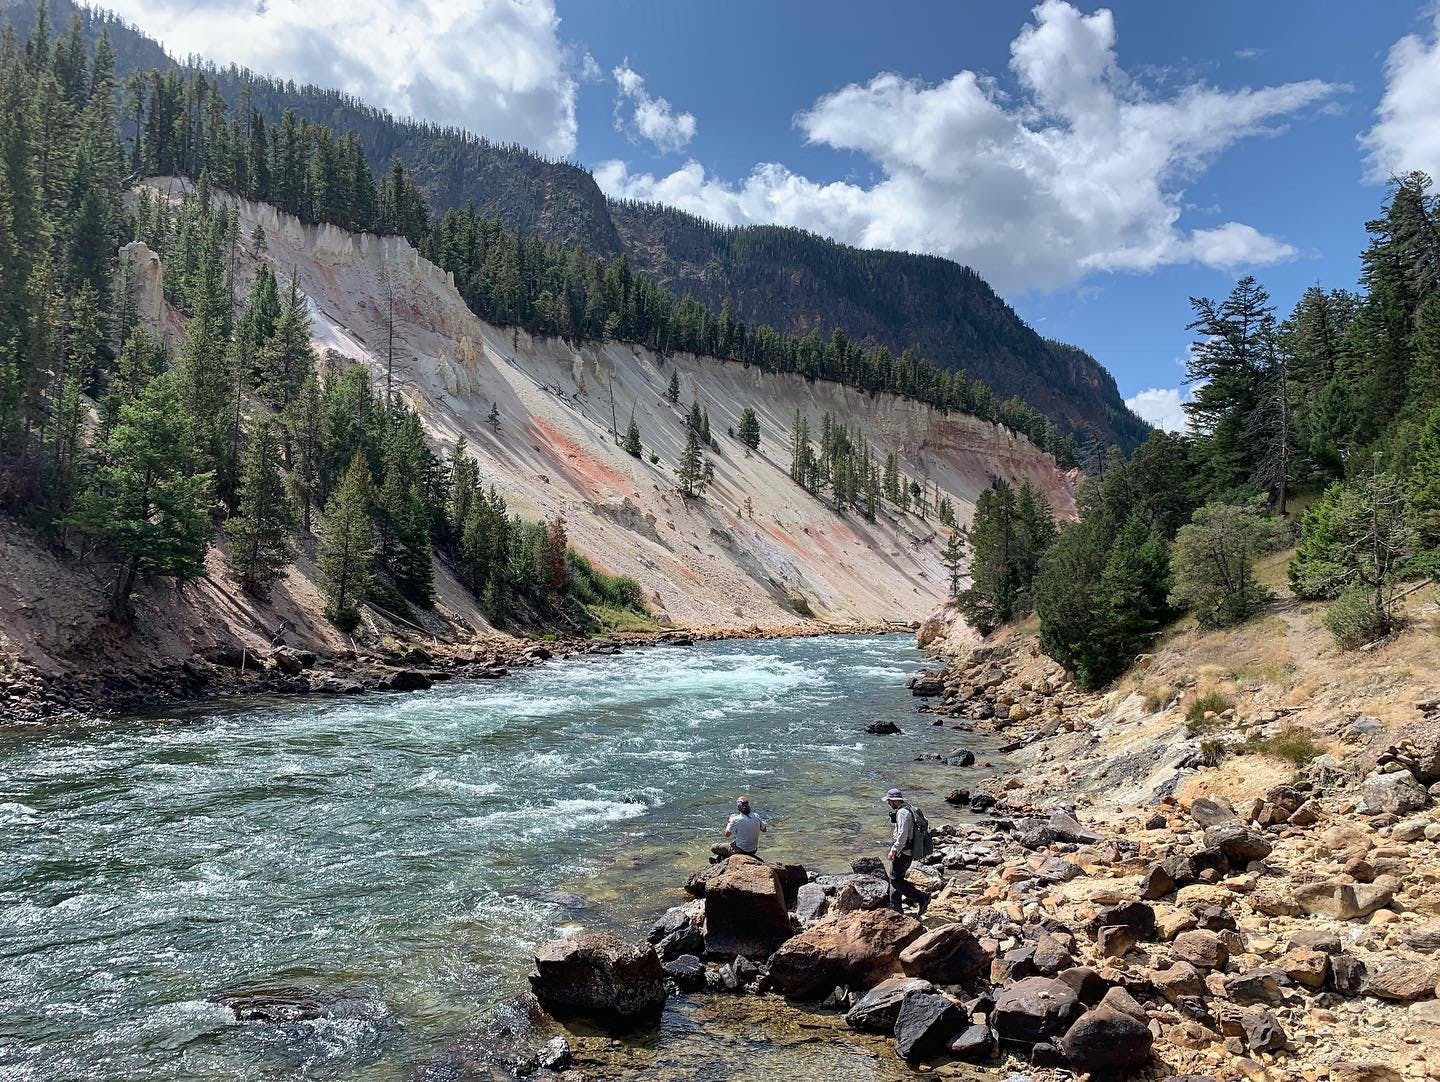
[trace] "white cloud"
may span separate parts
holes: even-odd
[[[1436,102],[1440,100],[1440,7],[1435,7],[1427,35],[1410,34],[1397,41],[1389,51],[1385,65],[1386,88],[1376,111],[1376,124],[1359,138],[1367,156],[1368,179],[1382,183],[1391,176],[1418,169],[1440,177],[1440,126],[1436,122]]]
[[[261,72],[341,89],[400,115],[462,126],[500,141],[517,141],[557,157],[572,154],[576,142],[575,83],[557,34],[559,22],[553,0],[475,0],[462,4],[444,0],[352,0],[340,5],[298,0],[105,0],[105,6],[159,38],[174,55],[198,54],[221,63],[235,62]]]
[[[693,138],[697,129],[696,117],[687,112],[677,112],[666,98],[651,95],[646,88],[644,78],[630,67],[628,59],[612,71],[617,87],[615,103],[615,129],[633,139],[642,138],[650,142],[662,153],[677,153],[685,148]]]
[[[1158,98],[1130,77],[1117,61],[1115,20],[1107,9],[1086,16],[1062,0],[1044,0],[1012,43],[1010,64],[1021,93],[1007,97],[991,78],[966,70],[934,86],[888,72],[827,94],[795,120],[809,141],[865,155],[882,173],[874,183],[817,182],[774,162],[758,164],[739,184],[712,177],[694,160],[667,176],[632,172],[623,161],[601,163],[595,176],[611,195],[662,201],[729,224],[773,223],[800,226],[859,245],[939,253],[971,265],[1001,289],[1060,287],[1096,271],[1147,271],[1166,264],[1193,262],[1226,268],[1292,258],[1293,247],[1236,221],[1212,229],[1186,230],[1180,223],[1185,185],[1238,140],[1277,131],[1276,125],[1345,89],[1317,80],[1226,92],[1197,82]]]
[[[1155,427],[1172,432],[1183,433],[1188,431],[1189,421],[1182,405],[1192,398],[1190,388],[1155,388],[1146,390],[1124,400],[1131,411]]]

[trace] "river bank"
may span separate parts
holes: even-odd
[[[814,860],[794,898],[786,888],[793,866],[739,872],[711,870],[687,885],[697,898],[666,913],[648,936],[675,992],[700,1008],[737,995],[757,1027],[778,1042],[819,1039],[854,1050],[880,1044],[869,1078],[914,1068],[942,1077],[1060,1079],[1082,1074],[1194,1082],[1246,1079],[1387,1082],[1440,1076],[1440,815],[1440,698],[1417,698],[1402,738],[1386,737],[1376,717],[1352,718],[1333,754],[1320,745],[1291,762],[1295,708],[1268,706],[1258,683],[1245,702],[1186,725],[1184,685],[1156,702],[1154,682],[1175,676],[1173,655],[1141,662],[1153,687],[1123,686],[1103,695],[1084,695],[1021,634],[911,680],[927,714],[1004,744],[1014,762],[979,786],[947,793],[950,803],[984,813],[937,824],[938,853],[911,875],[934,899],[921,920],[884,914],[873,859],[859,855],[849,869]],[[646,1077],[656,1062],[633,1043],[570,1030],[570,1078]],[[724,937],[738,914],[744,927],[766,927],[765,917],[789,916],[776,944],[737,948]],[[1248,746],[1228,745],[1240,771],[1216,767],[1216,748],[1201,746],[1233,727],[1250,733]],[[543,1077],[533,1046],[508,1063]],[[543,965],[535,989],[544,1003],[549,991]]]

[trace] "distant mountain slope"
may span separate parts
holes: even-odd
[[[519,146],[502,146],[458,129],[402,120],[337,91],[260,78],[234,68],[211,71],[230,98],[245,91],[270,118],[291,107],[302,117],[358,133],[373,168],[381,170],[397,155],[412,169],[436,211],[473,202],[478,211],[552,240],[579,244],[602,258],[624,253],[634,269],[656,277],[675,294],[687,292],[716,309],[728,298],[737,319],[800,334],[839,325],[851,339],[887,345],[896,352],[911,346],[936,364],[984,379],[1001,400],[1017,394],[1067,430],[1135,446],[1149,429],[1127,409],[1110,374],[1085,351],[1041,338],[973,270],[940,257],[859,249],[787,227],[723,228],[672,208],[608,200],[587,170],[571,163],[551,162]],[[52,32],[60,33],[78,11],[92,40],[106,28],[117,50],[120,74],[176,62],[140,30],[66,0],[50,0]],[[31,0],[0,0],[0,12],[24,37],[34,20]]]

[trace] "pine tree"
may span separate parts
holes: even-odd
[[[627,453],[638,458],[643,454],[639,429],[632,410],[623,444],[623,450]]]
[[[1440,548],[1440,404],[1430,411],[1418,439],[1408,485],[1408,500],[1411,514],[1421,544],[1429,548]]]
[[[359,605],[364,601],[371,584],[372,564],[376,549],[375,532],[371,517],[373,487],[368,467],[362,455],[355,454],[325,508],[322,541],[317,562],[321,576],[321,583],[329,605],[327,615],[336,626],[346,631],[353,630],[360,621]]]
[[[964,572],[964,542],[958,530],[952,529],[942,551],[941,560],[947,571],[949,597],[953,599],[958,597],[961,591],[960,585]]]
[[[1191,401],[1183,406],[1202,447],[1213,488],[1221,492],[1244,484],[1253,472],[1255,453],[1246,438],[1247,425],[1260,397],[1265,362],[1275,332],[1274,311],[1268,294],[1251,275],[1240,279],[1226,300],[1218,304],[1207,298],[1191,298],[1195,318],[1188,327],[1202,336],[1192,345],[1185,378],[1196,386]]]
[[[201,575],[212,532],[207,512],[211,474],[199,470],[188,416],[172,376],[159,374],[119,408],[116,421],[96,451],[95,475],[91,486],[76,499],[76,511],[68,523],[117,557],[114,580],[109,611],[118,619],[129,619],[132,595],[139,582],[157,576],[170,576],[182,581]]]
[[[276,432],[271,424],[263,422],[253,434],[244,454],[237,513],[226,526],[230,537],[229,563],[239,577],[243,588],[260,597],[268,596],[270,589],[284,574],[296,551],[292,537],[296,523],[296,511],[278,467],[280,448]]]
[[[498,408],[498,403],[493,401],[486,419],[488,424],[492,427],[493,432],[498,436],[501,424],[501,417]]]
[[[739,424],[738,435],[740,442],[752,452],[759,450],[761,435],[758,417],[752,407],[746,406],[742,412]]]
[[[292,462],[288,481],[292,497],[300,508],[300,527],[305,534],[312,533],[313,510],[320,498],[322,474],[325,460],[325,422],[321,387],[315,374],[312,370],[307,374],[298,391],[282,415],[281,423]]]
[[[678,404],[680,393],[680,386],[677,372],[673,370],[672,371],[666,395],[667,400],[673,404]]]
[[[687,427],[686,442],[677,471],[679,492],[685,497],[692,497],[698,494],[703,474],[703,464],[700,450],[699,435],[695,428]]]
[[[273,324],[273,332],[261,347],[259,358],[260,378],[259,388],[266,401],[278,410],[283,410],[293,397],[314,365],[313,354],[310,343],[310,322],[304,295],[299,291],[296,277],[292,274],[288,292],[283,308]]]

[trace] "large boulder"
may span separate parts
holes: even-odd
[[[401,692],[427,690],[433,686],[433,674],[411,669],[401,669],[381,679],[378,685],[379,690]]]
[[[535,955],[536,971],[529,976],[532,990],[545,1009],[557,1017],[584,1016],[608,1027],[621,1030],[658,1022],[667,996],[666,973],[651,944],[629,944],[612,935],[587,933],[570,938],[555,940],[542,946]]]
[[[968,1020],[957,1004],[943,995],[932,992],[913,992],[904,996],[894,1028],[898,1054],[909,1062],[917,1062],[947,1051],[951,1041],[967,1028]]]
[[[1440,961],[1427,958],[1399,956],[1375,962],[1363,986],[1365,993],[1379,998],[1398,1001],[1409,1001],[1429,998],[1435,995],[1437,986],[1440,982]]]
[[[995,996],[990,1022],[1001,1041],[1029,1044],[1052,1040],[1064,1034],[1081,1011],[1080,1001],[1071,986],[1062,980],[1036,976],[1028,978],[1002,988]]]
[[[1393,899],[1393,891],[1388,883],[1357,884],[1341,883],[1331,879],[1297,885],[1292,892],[1292,899],[1304,913],[1314,916],[1322,916],[1343,920],[1351,920],[1366,916],[1388,905]]]
[[[883,981],[865,993],[845,1015],[847,1025],[855,1029],[868,1032],[889,1033],[894,1031],[896,1020],[899,1016],[901,1005],[907,994],[914,992],[932,992],[935,988],[929,981],[907,977],[893,977]]]
[[[911,943],[900,953],[899,960],[906,975],[921,977],[942,984],[952,984],[970,980],[990,967],[991,955],[970,932],[959,924],[952,923],[925,933]]]
[[[846,984],[853,988],[868,989],[899,970],[899,953],[923,931],[916,919],[885,909],[832,915],[817,922],[782,944],[770,959],[770,985],[776,991],[795,998],[816,998],[827,993],[838,984]]]
[[[1429,799],[1426,788],[1408,771],[1402,770],[1398,772],[1374,775],[1363,782],[1359,810],[1365,814],[1386,814],[1405,815],[1426,807]]]
[[[1099,1074],[1132,1070],[1143,1065],[1150,1057],[1153,1039],[1144,1011],[1124,989],[1115,988],[1093,1009],[1084,1014],[1069,1027],[1059,1045],[1069,1065],[1077,1070]]]
[[[1137,940],[1149,939],[1154,936],[1156,927],[1155,910],[1145,902],[1133,901],[1118,904],[1102,910],[1090,920],[1087,926],[1091,933],[1097,937],[1103,928],[1119,926],[1130,929]]]
[[[1265,836],[1236,821],[1226,821],[1208,827],[1203,835],[1206,847],[1219,849],[1229,860],[1242,867],[1251,862],[1265,859],[1273,851],[1273,845]]]
[[[735,857],[724,862],[721,872],[706,883],[704,940],[707,955],[724,957],[741,956],[757,959],[767,958],[792,932],[781,876],[775,867],[754,859]]]
[[[1406,741],[1412,752],[1411,770],[1420,781],[1427,785],[1440,781],[1440,719],[1433,719],[1409,728],[1406,733]]]

